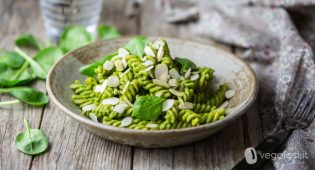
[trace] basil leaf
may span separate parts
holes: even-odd
[[[86,75],[92,77],[96,75],[95,70],[98,66],[103,64],[108,60],[110,60],[119,53],[116,52],[114,53],[113,53],[109,55],[108,55],[101,59],[96,61],[97,62],[91,63],[93,64],[86,65],[80,68],[79,70],[81,74]]]
[[[144,49],[148,42],[148,41],[147,37],[143,36],[137,36],[135,37],[129,41],[129,43],[125,46],[129,51],[132,54],[137,56],[142,57],[144,53]]]
[[[51,67],[61,58],[62,58],[63,54],[62,50],[60,48],[56,47],[47,47],[40,51],[34,58],[34,59],[44,70],[44,71],[48,73]]]
[[[2,92],[9,93],[21,101],[22,101],[30,105],[39,106],[41,106],[47,104],[49,100],[48,101],[48,96],[42,92],[37,90],[33,88],[27,87],[14,87],[10,88],[0,88],[0,93]]]
[[[7,51],[2,51],[4,52],[0,52],[0,65],[1,63],[6,65],[9,66],[9,67],[14,69],[19,68],[24,64],[25,60],[24,58],[15,52]]]
[[[15,41],[15,44],[19,47],[34,47],[40,50],[41,48],[42,50],[43,46],[39,40],[32,35],[30,34],[22,34],[22,35],[18,37]]]
[[[176,56],[175,61],[177,64],[177,65],[180,69],[180,71],[181,73],[186,71],[190,68],[192,69],[196,69],[197,67],[193,62],[186,58],[177,58]]]
[[[154,96],[139,96],[137,98],[133,108],[133,115],[137,118],[143,120],[155,120],[159,117],[162,112],[163,106],[165,99]]]
[[[17,149],[26,154],[31,155],[37,155],[47,150],[49,142],[47,137],[41,130],[37,129],[31,129],[26,119],[24,119],[25,132],[23,132],[19,134],[16,136],[15,145],[17,148]]]
[[[45,79],[47,75],[47,71],[45,71],[43,67],[38,64],[34,59],[27,55],[27,54],[17,47],[16,46],[15,50],[18,54],[22,56],[26,61],[30,63],[31,66],[37,77],[42,78],[40,79]]]
[[[60,38],[60,46],[64,53],[68,52],[83,46],[93,41],[93,36],[88,32],[86,30],[83,26],[75,25],[73,26],[67,27],[62,34]]]
[[[99,25],[97,29],[99,38],[103,40],[104,40],[120,37],[121,35],[117,29],[116,27],[104,25]]]

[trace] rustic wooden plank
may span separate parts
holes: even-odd
[[[199,142],[192,144],[179,147],[164,149],[146,149],[136,148],[134,149],[133,164],[134,169],[190,169],[229,169],[235,165],[243,156],[244,149],[243,132],[242,122],[240,118],[230,126],[209,138]],[[199,41],[206,41],[190,34],[188,29],[191,26],[166,24],[163,19],[163,12],[158,8],[159,4],[151,3],[153,2],[148,0],[143,3],[141,18],[141,33],[147,35],[169,36],[178,37]],[[226,50],[232,50],[228,46],[216,43],[213,41],[209,41],[206,43],[210,43]]]
[[[19,152],[14,145],[15,136],[24,129],[23,124],[23,119],[24,117],[28,119],[31,127],[38,128],[40,125],[43,109],[42,107],[34,107],[23,104],[17,104],[7,107],[0,107],[0,112],[0,169],[27,169],[31,166],[32,156],[28,156]],[[0,22],[2,25],[0,28],[0,35],[1,39],[0,44],[0,49],[13,49],[14,45],[14,41],[17,36],[23,32],[28,32],[36,34],[38,37],[43,38],[44,34],[42,31],[41,20],[39,17],[39,12],[35,10],[32,13],[24,9],[29,9],[38,8],[38,2],[34,0],[30,1],[6,1],[2,0],[0,3]],[[43,91],[45,90],[45,85],[44,81],[39,81],[30,85]],[[0,101],[12,100],[14,98],[6,94],[0,94]]]
[[[49,137],[50,141],[50,150],[43,155],[34,158],[31,169],[130,169],[132,162],[132,147],[118,144],[107,141],[97,136],[92,134],[86,130],[75,121],[60,110],[51,102],[45,109],[41,125],[41,129],[44,130]],[[135,34],[137,30],[136,18],[129,18],[125,13],[127,5],[127,0],[118,1],[112,0],[105,0],[103,6],[104,6],[101,23],[111,24],[116,26],[125,34]]]

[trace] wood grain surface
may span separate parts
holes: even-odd
[[[44,107],[32,107],[22,104],[0,108],[0,169],[77,169],[134,169],[138,170],[158,169],[162,170],[175,169],[229,169],[239,161],[243,156],[244,149],[249,146],[254,146],[261,140],[262,136],[259,113],[256,112],[254,107],[241,119],[235,122],[230,126],[215,135],[204,140],[196,143],[184,146],[164,149],[144,149],[121,145],[104,140],[99,137],[92,134],[87,131],[60,110],[52,103]],[[114,25],[125,35],[136,34],[179,37],[200,41],[188,32],[187,26],[183,25],[178,25],[164,24],[162,13],[158,7],[157,1],[147,0],[130,15],[131,2],[127,0],[105,0],[103,6],[102,23]],[[14,45],[14,39],[20,34],[24,32],[30,32],[45,41],[45,32],[40,14],[39,5],[37,0],[0,0],[0,49],[12,49]],[[41,155],[37,156],[28,156],[17,151],[14,145],[15,136],[24,129],[22,121],[24,117],[29,119],[31,126],[40,128],[48,135],[50,146],[48,151]],[[44,81],[37,81],[31,85],[45,92],[45,85]],[[231,47],[208,40],[210,43],[226,50],[231,50]],[[0,101],[8,100],[12,98],[4,94],[0,94]]]

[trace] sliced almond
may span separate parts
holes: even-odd
[[[170,79],[168,83],[169,83],[169,85],[173,87],[177,86],[177,80],[175,79]]]
[[[123,71],[124,70],[124,66],[123,65],[122,60],[116,60],[115,63],[116,69],[119,71]]]
[[[221,104],[218,108],[218,109],[221,108],[219,109],[223,108],[226,108],[229,103],[230,102],[226,101],[225,102]]]
[[[166,100],[163,104],[163,110],[161,111],[167,111],[172,108],[175,102],[175,100],[173,99],[170,99]]]
[[[145,126],[149,128],[155,128],[159,126],[156,124],[155,124],[150,123]]]
[[[112,87],[116,87],[119,86],[120,82],[118,77],[116,76],[111,76],[109,77],[108,78],[108,86]]]
[[[118,104],[119,100],[117,97],[113,97],[105,99],[102,101],[103,106],[104,105],[114,105]]]
[[[163,95],[164,91],[159,91],[154,94],[156,97],[161,97]]]
[[[150,46],[146,46],[144,49],[145,54],[149,56],[155,57],[155,53],[154,52],[151,48]]]
[[[163,80],[168,77],[168,68],[166,64],[158,64],[155,68],[154,74],[155,74],[156,79]]]
[[[120,114],[124,112],[126,107],[129,105],[126,104],[119,104],[115,106],[113,110],[118,113],[120,113]]]
[[[189,102],[185,102],[181,104],[177,107],[180,109],[185,109],[186,110],[193,109],[193,103]]]
[[[231,98],[235,95],[235,91],[233,90],[229,90],[225,92],[225,96],[227,99]]]
[[[162,80],[154,79],[153,78],[153,83],[163,87],[168,88],[170,87],[168,83]]]
[[[184,95],[182,93],[178,91],[173,89],[169,89],[170,93],[173,93],[171,94],[175,95],[179,97],[182,97]]]
[[[127,69],[124,73],[119,76],[120,78],[124,77],[127,73],[131,71],[130,67],[129,69]]]
[[[176,69],[175,68],[171,68],[173,69],[170,69],[169,74],[170,75],[172,79],[177,79],[181,76],[180,75]]]
[[[124,48],[119,48],[118,51],[118,57],[124,57],[128,55],[129,55],[129,51]]]
[[[186,73],[185,72],[184,78],[187,79],[191,76],[191,69],[189,68]]]
[[[199,78],[199,74],[195,74],[191,76],[190,79],[192,81],[194,81],[198,79]]]
[[[145,72],[149,71],[154,68],[154,66],[150,66],[143,71]]]
[[[89,115],[90,119],[96,122],[98,122],[97,116],[93,113],[89,113]]]
[[[96,105],[94,104],[89,104],[91,105],[87,105],[83,107],[82,106],[82,111],[90,111],[96,108]]]
[[[164,46],[160,46],[157,53],[157,61],[160,61],[162,58],[164,54],[163,47]]]
[[[111,61],[106,61],[103,65],[103,67],[107,70],[112,70],[114,65],[115,64]]]
[[[132,117],[125,117],[123,120],[122,118],[121,125],[123,127],[129,126],[132,122],[133,118],[132,120]]]
[[[121,93],[122,94],[124,94],[128,87],[130,83],[130,81],[128,81],[125,85]]]
[[[122,64],[125,69],[127,67],[127,63],[125,55],[123,58],[122,56]]]
[[[158,40],[154,42],[152,46],[154,47],[152,48],[158,49],[162,46],[166,45],[165,44],[163,41],[159,40]]]
[[[95,86],[95,90],[94,91],[96,92],[103,93],[107,86],[108,80],[107,79],[105,80],[104,81],[101,85],[97,85]]]
[[[155,64],[154,63],[154,62],[150,60],[148,60],[143,63],[142,64],[147,67]]]

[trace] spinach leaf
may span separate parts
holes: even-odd
[[[11,88],[0,88],[0,93],[2,92],[9,93],[21,101],[26,103],[30,105],[39,106],[40,106],[44,105],[48,103],[48,96],[42,92],[37,90],[33,88],[27,87],[13,87]]]
[[[193,62],[186,58],[177,58],[176,56],[175,61],[177,64],[178,67],[179,65],[180,71],[181,73],[187,71],[189,68],[194,69],[198,67],[193,63]]]
[[[49,47],[42,49],[34,58],[34,60],[43,68],[46,73],[48,73],[51,67],[61,58],[62,58],[63,54],[62,50],[60,48],[56,47]]]
[[[36,76],[33,71],[28,69],[29,64],[26,61],[23,66],[21,68],[17,69],[13,69],[4,64],[0,63],[0,86],[8,87],[25,84],[36,78]]]
[[[86,30],[83,26],[76,25],[72,25],[74,26],[67,27],[62,34],[60,38],[60,44],[59,44],[64,53],[71,51],[87,44],[93,41],[93,36],[88,32]]]
[[[103,64],[108,60],[110,60],[119,53],[116,52],[114,53],[113,53],[109,55],[108,55],[101,59],[96,61],[97,62],[91,63],[93,64],[86,65],[80,68],[79,70],[81,74],[86,75],[92,77],[96,75],[95,70],[98,66]]]
[[[142,57],[144,53],[144,49],[148,42],[148,41],[147,37],[143,36],[137,36],[135,37],[129,41],[129,42],[125,47],[129,50],[131,54],[141,57]]]
[[[37,77],[42,78],[40,79],[45,79],[47,75],[47,71],[45,71],[43,67],[37,63],[34,59],[27,55],[27,54],[17,47],[16,46],[15,50],[18,54],[22,56],[26,61],[30,63],[31,66]]]
[[[163,106],[165,99],[154,96],[139,96],[137,98],[133,108],[133,116],[134,116],[139,119],[144,120],[155,120],[159,117],[162,112]]]
[[[121,35],[117,29],[116,27],[104,25],[100,25],[100,27],[99,25],[97,29],[98,35],[98,37],[103,40],[104,40],[120,37]]]
[[[17,148],[17,149],[26,154],[31,155],[37,155],[42,153],[47,150],[48,146],[48,138],[41,130],[37,129],[31,129],[27,120],[25,118],[24,120],[25,132],[23,132],[19,134],[16,136],[15,145]]]
[[[15,44],[19,47],[34,47],[38,49],[39,50],[43,48],[43,46],[39,40],[32,35],[30,34],[22,34],[22,35],[18,37],[15,41]]]
[[[19,68],[24,64],[25,60],[24,58],[15,52],[7,51],[2,51],[4,52],[0,52],[0,64],[4,64],[14,69]]]

